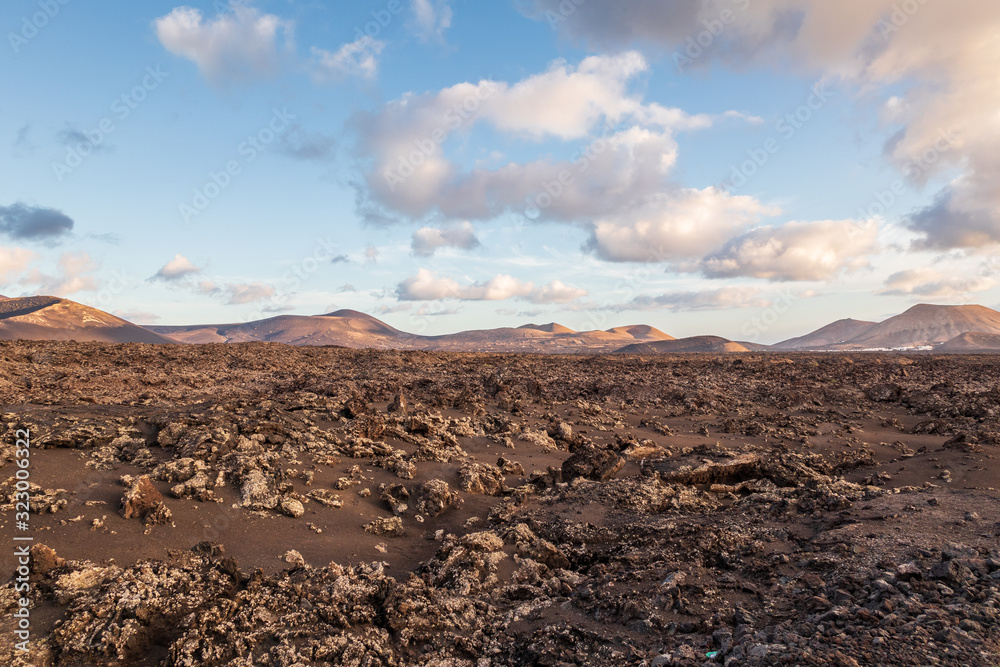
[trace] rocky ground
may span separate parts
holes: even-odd
[[[307,665],[483,667],[542,665],[999,665],[1000,661],[1000,387],[1000,359],[990,356],[815,355],[790,354],[570,357],[360,351],[258,344],[175,346],[0,342],[0,539],[14,540],[15,430],[31,431],[31,653],[15,652],[15,579],[0,587],[0,662],[17,665]],[[2,549],[4,578],[18,568],[12,547]]]

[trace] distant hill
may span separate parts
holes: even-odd
[[[847,318],[836,321],[808,334],[780,342],[771,347],[776,350],[828,349],[834,346],[843,344],[852,339],[863,334],[878,323]]]
[[[283,315],[249,322],[224,324],[140,327],[103,311],[68,300],[52,296],[10,298],[0,295],[0,340],[18,339],[201,344],[208,343],[273,342],[294,345],[332,345],[357,348],[500,353],[597,354],[614,352],[644,354],[783,351],[800,350],[852,350],[930,348],[944,352],[1000,352],[1000,312],[979,305],[947,306],[921,304],[879,323],[848,319],[838,320],[803,336],[792,338],[772,346],[708,335],[677,339],[649,325],[633,325],[581,332],[557,323],[524,325],[429,336],[407,333],[363,312],[345,309],[315,316]]]
[[[696,336],[685,338],[645,343],[632,344],[616,350],[617,353],[646,355],[659,354],[732,352],[747,352],[752,351],[745,346],[727,339],[716,336]]]
[[[502,328],[466,331],[436,336],[422,336],[401,331],[369,315],[354,310],[340,310],[316,316],[279,316],[251,322],[216,325],[154,326],[150,330],[180,342],[193,343],[268,341],[296,345],[337,345],[356,348],[428,350],[434,351],[560,353],[596,353],[611,352],[625,345],[641,341],[672,339],[665,334],[649,326],[637,325],[606,331],[578,332],[557,323],[525,325],[517,328]]]
[[[532,329],[548,333],[559,334],[570,334],[577,333],[573,330],[560,324],[552,322],[544,325],[528,324],[517,327],[520,329]]]
[[[50,296],[19,297],[0,299],[0,340],[74,340],[82,342],[97,342],[120,343],[132,342],[151,343],[171,343],[175,341],[97,309],[66,299]]]
[[[978,332],[990,334],[1000,334],[1000,312],[978,305],[945,306],[941,305],[919,304],[896,316],[879,323],[847,341],[846,345],[854,349],[891,348],[933,345],[946,342],[966,332]]]
[[[963,333],[956,337],[945,342],[938,347],[936,351],[945,352],[1000,352],[1000,334],[970,331]]]
[[[675,340],[675,337],[669,335],[649,325],[632,325],[628,326],[618,327],[606,330],[609,333],[619,335],[627,335],[642,340]]]
[[[231,343],[260,341],[275,342],[296,345],[333,345],[387,349],[406,347],[410,340],[418,337],[400,331],[370,315],[350,310],[342,310],[316,316],[301,316],[285,315],[248,322],[217,325],[157,326],[148,327],[153,331],[183,343]]]

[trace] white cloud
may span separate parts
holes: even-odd
[[[206,78],[216,83],[234,80],[242,80],[272,75],[280,69],[284,51],[291,49],[293,24],[274,15],[262,13],[251,7],[241,5],[228,12],[217,16],[211,20],[204,20],[200,10],[189,7],[180,7],[153,22],[159,42],[170,52],[193,61]]]
[[[537,287],[531,282],[524,282],[508,275],[498,275],[486,282],[477,282],[467,286],[462,285],[453,279],[441,276],[425,269],[419,269],[417,274],[406,279],[397,286],[396,294],[400,301],[429,301],[443,299],[453,299],[471,301],[498,301],[518,298],[538,304],[545,303],[564,303],[586,295],[586,291],[568,286],[559,281],[554,281],[545,286]]]
[[[476,236],[475,229],[471,223],[466,221],[457,225],[441,228],[424,227],[415,231],[412,236],[411,247],[414,254],[420,256],[432,256],[439,248],[451,247],[466,250],[470,250],[479,246],[480,242]]]
[[[174,258],[161,267],[151,279],[152,280],[175,281],[191,275],[199,273],[202,269],[194,264],[181,254],[175,254]]]
[[[252,282],[243,284],[235,283],[227,284],[224,289],[225,294],[227,299],[226,303],[230,305],[238,305],[257,302],[272,298],[276,292],[274,288],[259,282]]]
[[[996,85],[1000,43],[996,38],[997,4],[975,0],[944,2],[881,0],[738,0],[727,8],[711,2],[663,2],[659,0],[587,0],[567,15],[559,13],[561,0],[528,0],[520,5],[525,14],[544,21],[552,13],[563,18],[554,25],[566,37],[609,50],[637,46],[661,53],[669,52],[683,70],[719,62],[738,68],[788,61],[797,72],[819,71],[829,80],[839,80],[861,92],[860,100],[879,100],[879,114],[887,130],[894,131],[885,153],[917,188],[937,177],[960,174],[938,192],[933,202],[904,221],[923,237],[918,246],[937,249],[986,247],[1000,243],[1000,128],[996,111],[1000,106],[1000,86]],[[693,61],[684,61],[690,40],[705,42]],[[723,8],[732,12],[728,25],[719,21]]]
[[[713,119],[643,102],[628,92],[629,83],[649,66],[641,55],[631,52],[614,56],[590,56],[575,67],[559,61],[543,72],[513,84],[491,81],[458,84],[429,95],[407,94],[374,112],[360,113],[353,119],[363,164],[365,212],[372,217],[420,219],[437,211],[449,219],[487,219],[508,211],[524,212],[529,209],[546,219],[571,220],[613,212],[662,190],[677,157],[676,131],[709,127]],[[508,163],[493,169],[479,168],[467,170],[446,157],[442,147],[453,134],[470,130],[477,123],[487,124],[501,132],[531,140],[586,140],[590,143],[573,159],[561,160],[546,158],[524,163]]]
[[[965,296],[971,293],[980,292],[993,288],[998,284],[995,278],[983,275],[966,277],[945,274],[938,270],[926,267],[897,272],[887,278],[884,289],[879,294],[889,296],[906,296],[910,295],[928,298],[940,298],[945,299]]]
[[[385,42],[364,35],[354,42],[342,45],[335,53],[316,47],[311,47],[312,60],[311,64],[314,82],[339,81],[352,76],[372,80],[378,73],[378,58],[385,46]]]
[[[527,296],[527,300],[536,304],[567,303],[583,297],[587,295],[587,291],[582,289],[566,285],[560,281],[556,280],[548,284],[532,290]]]
[[[21,285],[32,286],[35,293],[64,297],[82,291],[92,291],[98,289],[98,283],[93,273],[99,268],[99,264],[91,258],[88,253],[82,251],[63,253],[57,261],[57,274],[48,274],[36,268],[29,271],[19,279]]]
[[[764,308],[770,306],[771,302],[759,296],[761,290],[751,287],[743,287],[730,286],[712,290],[688,291],[676,291],[655,296],[641,295],[628,302],[609,306],[604,309],[618,312],[631,311],[652,311],[657,310],[688,311],[713,310],[740,308]]]
[[[450,28],[453,16],[450,0],[412,0],[412,7],[417,34],[423,41],[442,40],[445,31]]]
[[[790,222],[778,227],[759,227],[729,241],[722,249],[707,256],[697,266],[710,278],[751,277],[779,281],[828,280],[844,272],[869,266],[867,257],[877,250],[877,225],[873,222],[860,223],[852,220],[835,221]]]
[[[639,206],[621,213],[608,215],[595,221],[593,233],[588,245],[599,257],[611,261],[655,263],[697,258],[719,247],[734,234],[766,215],[776,214],[778,210],[763,205],[751,197],[730,195],[721,190],[712,187],[702,190],[687,189],[655,195]]]
[[[9,248],[0,246],[0,280],[5,282],[9,280],[14,276],[26,270],[31,261],[36,257],[35,253],[26,249],[14,247]]]

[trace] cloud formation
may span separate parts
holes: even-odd
[[[84,251],[63,253],[57,261],[58,272],[54,274],[48,274],[36,268],[30,270],[18,281],[23,285],[32,286],[35,293],[64,297],[82,291],[92,291],[98,289],[98,282],[93,273],[99,268],[99,264]]]
[[[947,299],[961,297],[972,293],[981,292],[995,287],[998,283],[994,277],[985,275],[967,277],[947,275],[936,269],[926,267],[898,272],[889,276],[885,282],[885,288],[878,293],[887,296],[916,296],[924,298],[932,298]]]
[[[759,296],[761,290],[751,287],[743,287],[729,286],[712,290],[686,291],[670,292],[655,296],[641,295],[626,303],[612,305],[605,308],[616,312],[633,311],[653,311],[657,310],[686,311],[716,310],[738,308],[767,308],[771,302]]]
[[[729,241],[722,249],[706,257],[697,265],[708,278],[748,277],[779,281],[818,281],[832,279],[844,272],[858,269],[868,266],[867,257],[877,250],[877,225],[873,222],[860,223],[850,220],[836,221],[790,222],[776,228],[767,226],[754,229]]]
[[[356,41],[342,45],[335,53],[313,46],[310,50],[312,57],[310,65],[314,82],[325,83],[333,81],[341,81],[349,77],[357,77],[370,80],[376,77],[378,70],[378,58],[385,46],[385,42],[364,35]]]
[[[240,305],[264,301],[275,298],[276,292],[274,287],[258,281],[246,283],[228,283],[221,285],[211,280],[204,280],[198,282],[194,287],[195,292],[209,296],[222,296],[226,305]],[[264,308],[269,312],[275,309]]]
[[[444,33],[451,25],[453,13],[449,0],[412,0],[412,9],[414,16],[414,21],[418,37],[424,41],[442,41]]]
[[[462,83],[425,95],[406,94],[375,111],[358,113],[352,123],[358,138],[358,154],[363,164],[363,190],[360,194],[369,215],[420,219],[436,212],[451,220],[488,219],[510,210],[543,219],[570,221],[620,210],[661,191],[678,155],[674,132],[711,126],[713,118],[646,103],[629,91],[630,83],[649,66],[639,53],[629,52],[612,56],[590,56],[574,66],[558,60],[545,71],[512,84],[495,81]],[[495,169],[466,169],[447,158],[442,147],[453,134],[467,132],[480,122],[502,133],[531,141],[555,140],[588,142],[572,160],[541,159],[524,163],[509,163]]]
[[[457,225],[441,228],[424,227],[415,231],[412,236],[411,243],[412,252],[418,256],[431,256],[440,248],[452,247],[464,250],[470,250],[479,246],[480,242],[476,236],[475,229],[471,223],[466,221]]]
[[[486,282],[478,282],[464,286],[453,279],[441,276],[425,269],[419,269],[416,275],[406,279],[397,285],[396,294],[399,301],[430,301],[442,299],[452,299],[468,301],[500,301],[516,298],[538,304],[549,303],[565,303],[587,295],[586,291],[568,286],[557,280],[543,286],[537,287],[531,282],[524,282],[508,275],[498,275]]]
[[[14,247],[6,247],[0,246],[0,281],[7,282],[16,275],[26,270],[31,262],[37,255],[33,252],[26,249]]]
[[[171,52],[194,62],[207,80],[217,83],[252,79],[274,75],[280,70],[283,59],[292,48],[293,24],[274,15],[262,13],[257,9],[244,5],[236,5],[232,11],[221,14],[210,20],[205,20],[200,10],[189,7],[180,7],[154,21],[155,32],[161,44]]]
[[[175,254],[174,258],[169,261],[152,276],[149,280],[176,281],[182,279],[188,276],[200,273],[202,269],[194,264],[181,254]]]
[[[764,216],[777,214],[777,209],[763,205],[753,198],[746,196],[732,196],[717,188],[710,187],[703,190],[684,189],[650,196],[640,205],[622,212],[611,213],[596,220],[587,247],[604,260],[619,262],[659,263],[699,257],[718,248],[735,234]]]
[[[527,16],[550,21],[565,38],[603,49],[638,47],[662,54],[671,51],[679,66],[709,66],[717,61],[736,68],[792,62],[795,72],[816,72],[866,93],[864,100],[883,98],[881,117],[890,136],[884,153],[917,188],[956,169],[960,174],[940,189],[929,205],[904,219],[905,225],[922,236],[917,246],[930,249],[977,248],[1000,244],[1000,126],[995,117],[1000,104],[1000,87],[994,84],[1000,60],[1000,41],[995,40],[996,4],[974,0],[942,2],[883,0],[726,0],[721,3],[593,0],[578,4],[571,13],[560,12],[561,0],[527,0],[520,5]],[[942,134],[955,137],[942,151]]]
[[[75,223],[70,217],[57,209],[31,206],[19,202],[8,206],[0,206],[0,232],[15,240],[42,241],[50,241],[57,240],[71,232]]]

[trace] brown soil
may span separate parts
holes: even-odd
[[[992,357],[786,354],[581,357],[366,351],[259,344],[175,346],[0,342],[0,504],[0,535],[20,535],[14,523],[15,429],[30,428],[32,499],[32,652],[14,652],[14,579],[0,589],[0,660],[12,664],[77,665],[603,665],[996,665],[1000,654],[999,361]],[[142,488],[143,512],[125,520],[120,505],[128,489]],[[16,572],[13,549],[3,549],[3,573]]]

